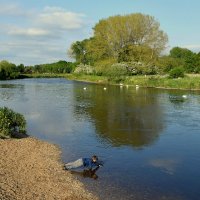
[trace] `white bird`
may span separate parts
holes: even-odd
[[[136,88],[139,88],[139,85],[136,85]]]
[[[105,87],[102,89],[107,90],[107,88]]]
[[[82,89],[86,90],[88,88],[85,87]]]
[[[186,99],[187,97],[187,95],[182,95],[182,97]]]
[[[120,86],[123,86],[123,83],[120,83]]]

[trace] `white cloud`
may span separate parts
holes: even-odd
[[[52,34],[48,31],[48,30],[36,28],[32,28],[24,29],[26,28],[21,28],[15,27],[17,28],[11,28],[8,32],[8,34],[14,35],[25,36],[37,36],[35,37],[40,36],[47,36]]]
[[[77,13],[67,11],[61,8],[57,7],[47,7],[41,12],[36,12],[34,15],[33,13],[30,15],[25,19],[24,20],[29,22],[23,23],[27,25],[22,27],[19,25],[11,25],[3,26],[7,28],[7,33],[11,35],[20,36],[40,37],[42,36],[46,37],[47,36],[51,36],[56,38],[60,37],[63,33],[64,32],[73,30],[74,31],[75,31],[84,27],[84,24],[83,19],[85,15]],[[10,9],[14,11],[16,7],[11,7]]]
[[[0,7],[0,15],[7,16],[25,16],[30,14],[31,12],[32,11],[27,12],[26,10],[21,8],[18,4],[2,4]]]
[[[49,43],[47,39],[47,41],[34,41],[36,40],[31,41],[23,40],[24,41],[19,40],[18,41],[5,43],[5,42],[0,43],[1,48],[0,55],[0,60],[8,60],[11,62],[15,62],[13,63],[18,64],[22,63],[26,65],[34,64],[38,64],[55,62],[59,60],[65,60],[66,58],[66,54],[67,44],[61,44]]]
[[[78,13],[70,12],[58,7],[46,7],[42,13],[38,15],[36,22],[41,26],[46,27],[54,28],[64,30],[68,30],[79,29],[83,27],[84,26],[83,19],[85,16],[85,15]]]
[[[67,59],[67,50],[73,41],[80,40],[86,37],[88,37],[86,29],[89,24],[85,22],[86,20],[86,15],[79,13],[71,12],[59,7],[46,7],[42,10],[35,10],[34,8],[28,9],[23,9],[19,5],[15,4],[13,5],[4,5],[0,7],[0,16],[1,14],[0,23],[1,27],[0,32],[0,47],[1,45],[0,54],[0,60],[6,59],[17,64],[23,63],[26,65],[54,62],[60,60]]]

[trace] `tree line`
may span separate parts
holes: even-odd
[[[17,65],[16,65],[5,60],[2,61],[0,61],[0,80],[14,79],[26,77],[25,76],[24,74],[28,74],[45,73],[51,73],[49,74],[56,73],[70,73],[75,70],[76,64],[77,63],[64,61],[60,61],[53,63],[47,64],[43,64],[31,66],[24,66],[23,64]]]
[[[81,41],[74,42],[69,50],[68,54],[75,59],[75,62],[60,61],[48,64],[43,64],[32,66],[16,65],[7,61],[0,61],[0,79],[10,79],[19,78],[21,74],[42,73],[62,73],[93,74],[101,76],[107,76],[114,77],[138,75],[170,74],[172,78],[184,76],[184,73],[200,73],[200,53],[195,53],[185,48],[175,47],[170,50],[169,55],[163,55],[163,52],[166,48],[168,41],[168,35],[162,30],[161,30],[159,22],[152,16],[139,13],[133,14],[112,16],[108,18],[100,20],[93,28],[94,33],[92,37]]]
[[[76,67],[76,63],[75,62],[59,61],[58,62],[46,64],[43,64],[31,66],[27,66],[25,69],[25,73],[51,73],[49,74],[54,73],[72,73],[70,72],[74,71],[75,67]]]
[[[154,74],[162,74],[169,73],[174,70],[183,73],[200,73],[200,53],[195,53],[185,48],[176,47],[172,49],[169,54],[163,56],[163,52],[166,48],[168,40],[168,36],[164,31],[160,29],[160,24],[154,17],[138,13],[121,16],[119,15],[100,20],[93,28],[94,32],[93,37],[79,41],[74,42],[71,46],[69,54],[72,57],[79,63],[83,64],[78,71],[85,73],[92,71],[98,75],[110,75],[110,74],[118,76],[121,71],[121,75]],[[88,70],[89,67],[94,70]]]

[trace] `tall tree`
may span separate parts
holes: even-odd
[[[153,16],[146,15],[139,13],[121,16],[119,15],[100,20],[93,29],[94,31],[94,35],[92,38],[81,41],[78,41],[72,44],[71,49],[71,53],[76,60],[76,61],[88,64],[89,63],[94,63],[100,60],[109,59],[114,59],[120,62],[125,61],[144,61],[149,64],[151,60],[155,60],[165,48],[168,38],[166,34],[161,30],[159,22],[155,20]]]
[[[166,44],[168,40],[167,36],[161,29],[160,31],[160,26],[159,22],[154,19],[154,17],[148,15],[144,15],[140,13],[135,13],[137,14],[133,14],[121,16],[120,15],[111,17],[107,19],[100,20],[98,24],[94,28],[94,37],[97,41],[105,43],[107,50],[111,56],[117,57],[121,49],[131,45],[136,46],[142,46],[149,47],[152,51],[152,55],[160,55],[161,51],[165,49]]]

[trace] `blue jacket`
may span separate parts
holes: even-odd
[[[83,162],[83,166],[87,168],[91,169],[98,166],[98,164],[93,162],[91,158],[82,158]]]

